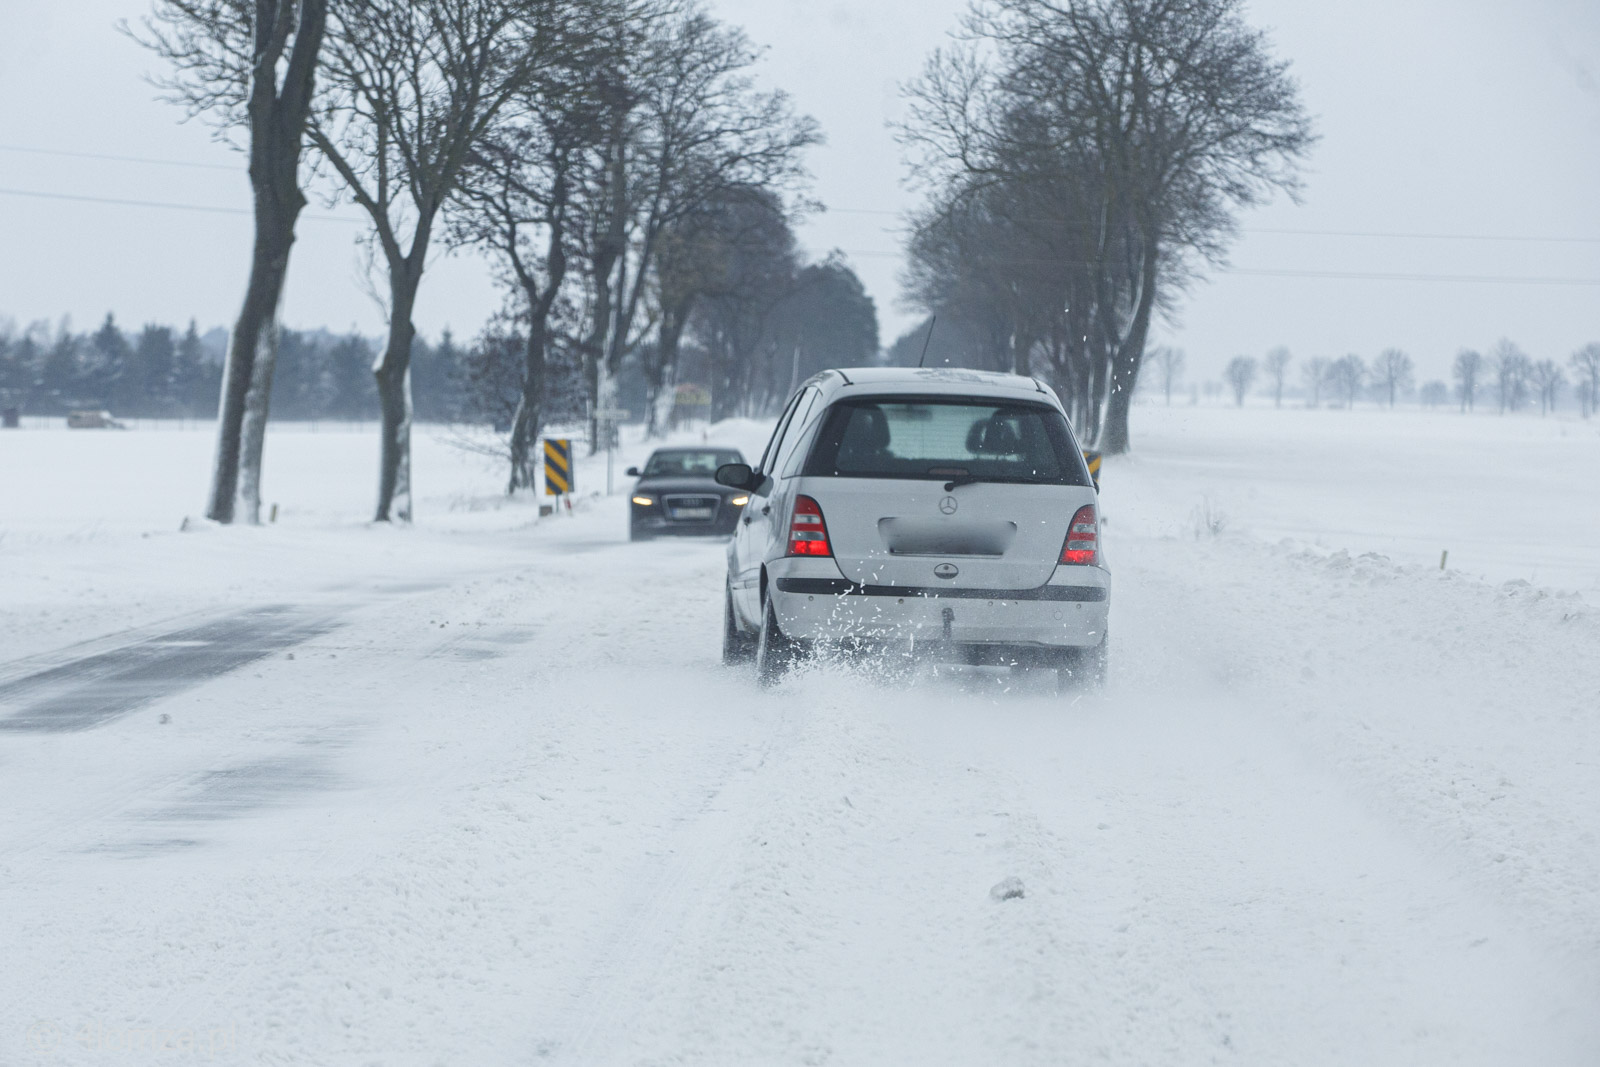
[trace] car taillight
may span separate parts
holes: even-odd
[[[1060,564],[1093,565],[1098,561],[1098,523],[1095,505],[1084,505],[1074,514],[1060,558]]]
[[[813,556],[828,557],[832,556],[825,522],[820,508],[815,500],[807,496],[799,495],[795,500],[790,520],[788,556]]]

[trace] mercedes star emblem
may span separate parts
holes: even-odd
[[[946,515],[953,515],[958,509],[958,500],[953,496],[947,495],[939,502],[939,510]]]

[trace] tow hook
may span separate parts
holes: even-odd
[[[951,642],[952,632],[952,625],[954,617],[954,613],[951,607],[946,606],[942,610],[942,616],[943,638],[946,643]]]

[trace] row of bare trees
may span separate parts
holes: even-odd
[[[1273,58],[1265,36],[1245,23],[1242,0],[973,0],[957,46],[937,52],[908,91],[912,108],[900,133],[928,201],[913,220],[906,285],[909,301],[972,339],[971,363],[1047,377],[1058,387],[1084,437],[1110,453],[1127,450],[1129,408],[1152,322],[1204,265],[1220,261],[1233,232],[1235,212],[1279,191],[1295,194],[1299,163],[1314,139],[1287,66]]]
[[[1480,393],[1488,390],[1502,413],[1519,411],[1536,399],[1545,414],[1553,410],[1569,381],[1565,368],[1552,359],[1535,360],[1509,339],[1502,339],[1485,355],[1475,350],[1463,349],[1454,359],[1453,370],[1462,411],[1472,410]],[[1600,343],[1591,343],[1572,353],[1568,361],[1582,417],[1589,418],[1600,405]]]
[[[277,348],[278,314],[298,216],[312,187],[361,209],[370,223],[366,239],[388,315],[387,339],[373,369],[382,418],[377,520],[411,518],[410,379],[414,310],[433,251],[471,245],[492,255],[506,283],[521,344],[518,402],[511,430],[511,489],[532,484],[532,445],[541,430],[551,345],[567,344],[580,355],[591,411],[613,403],[613,383],[623,358],[649,353],[648,376],[658,394],[670,394],[677,343],[691,310],[727,286],[731,260],[763,237],[744,225],[755,216],[787,235],[805,149],[820,140],[814,122],[794,113],[783,93],[758,91],[749,74],[757,54],[742,33],[715,20],[694,0],[156,0],[154,13],[135,34],[170,63],[169,96],[247,146],[256,220],[249,286],[229,344],[208,516],[218,521],[257,521],[262,447]]]
[[[1581,415],[1588,419],[1600,404],[1600,344],[1588,344],[1571,354],[1568,363],[1572,376],[1552,358],[1535,361],[1511,341],[1503,339],[1492,348],[1487,358],[1477,350],[1463,349],[1454,360],[1452,368],[1462,412],[1473,411],[1477,398],[1487,391],[1497,402],[1500,413],[1518,411],[1536,401],[1543,415],[1555,410],[1564,389],[1573,383]],[[1370,364],[1354,353],[1335,359],[1312,357],[1300,366],[1307,406],[1320,407],[1325,399],[1348,408],[1365,392],[1391,408],[1414,387],[1415,364],[1409,354],[1395,347],[1382,351]],[[1262,360],[1243,355],[1232,358],[1223,370],[1223,381],[1240,407],[1261,373],[1277,407],[1282,405],[1291,353],[1284,347],[1271,349]],[[1151,350],[1150,359],[1156,373],[1154,385],[1164,393],[1167,405],[1186,361],[1182,349],[1164,346]],[[1442,380],[1422,384],[1419,397],[1430,407],[1446,402],[1450,390]]]

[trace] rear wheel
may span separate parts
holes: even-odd
[[[1057,669],[1058,691],[1063,694],[1075,694],[1104,686],[1107,677],[1109,660],[1108,635],[1102,637],[1101,643],[1095,646],[1070,650],[1067,658]]]
[[[740,665],[748,663],[756,657],[759,635],[750,634],[739,627],[737,617],[733,607],[731,588],[725,588],[724,628],[722,654],[724,664],[730,666]]]
[[[763,621],[758,637],[755,657],[758,681],[763,687],[775,686],[799,659],[799,645],[783,634],[777,622],[774,609],[769,598],[764,605]]]

